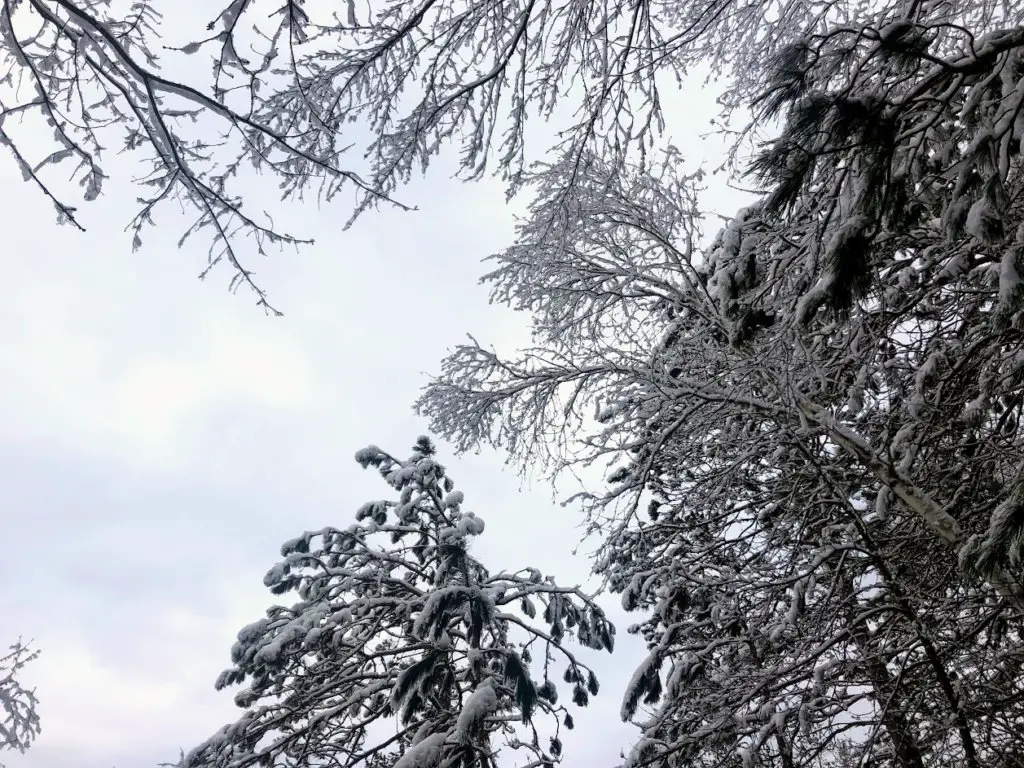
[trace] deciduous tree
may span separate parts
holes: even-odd
[[[532,161],[555,158],[577,166],[596,156],[614,167],[649,156],[665,127],[664,102],[679,100],[679,78],[710,68],[725,114],[747,106],[773,113],[812,82],[834,95],[857,88],[881,68],[903,67],[906,97],[923,108],[902,114],[920,126],[928,124],[928,105],[939,103],[961,77],[972,78],[1016,48],[1024,11],[996,0],[902,0],[898,3],[786,0],[647,0],[631,4],[586,0],[353,0],[344,7],[287,0],[224,0],[214,5],[173,3],[174,16],[157,0],[2,0],[0,11],[4,92],[0,96],[0,140],[31,183],[55,205],[60,221],[83,226],[73,197],[56,172],[58,166],[75,176],[87,201],[100,196],[105,180],[116,171],[107,152],[125,150],[144,163],[139,208],[130,225],[135,243],[166,204],[181,206],[192,216],[185,237],[206,236],[211,264],[228,263],[236,280],[265,295],[252,279],[245,255],[300,240],[275,229],[272,217],[260,210],[243,175],[248,167],[277,178],[285,197],[314,192],[329,201],[352,189],[356,213],[388,200],[447,145],[458,149],[461,169],[469,179],[494,171],[518,190]],[[872,126],[882,141],[890,122],[872,119],[876,105],[858,99],[815,101],[818,111],[832,102],[840,124]],[[527,127],[552,119],[557,136]],[[732,126],[738,133],[756,135],[760,122]]]

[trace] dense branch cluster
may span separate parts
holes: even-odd
[[[1022,513],[1020,230],[1020,30],[970,31],[959,23],[922,21],[899,28],[838,27],[779,51],[775,77],[758,105],[784,125],[749,167],[766,192],[729,221],[706,247],[696,246],[703,217],[673,154],[653,166],[617,170],[597,157],[571,179],[560,167],[543,168],[533,180],[542,191],[514,246],[497,256],[495,298],[532,310],[541,346],[509,361],[475,344],[457,350],[419,402],[436,429],[466,447],[493,440],[526,457],[540,438],[555,469],[611,459],[610,490],[582,498],[602,544],[595,567],[628,608],[650,612],[636,628],[651,649],[624,698],[623,717],[637,717],[643,734],[628,764],[834,766],[1016,765],[1024,749],[1024,692],[1020,638],[1024,517]],[[544,435],[520,425],[544,423]]]
[[[931,70],[926,76],[901,80],[922,101],[1013,49],[1020,10],[994,0],[910,0],[880,10],[871,3],[737,0],[612,2],[608,0],[353,0],[344,7],[293,0],[225,0],[216,7],[175,3],[174,15],[200,22],[169,36],[165,7],[157,0],[2,0],[0,15],[0,141],[30,181],[55,205],[59,220],[84,227],[71,196],[51,171],[68,166],[88,202],[99,195],[109,175],[109,150],[127,150],[145,164],[139,208],[129,225],[136,247],[165,204],[174,202],[192,217],[182,238],[207,237],[210,265],[229,264],[235,284],[246,284],[268,305],[244,258],[251,252],[302,241],[281,231],[244,194],[247,169],[274,176],[286,198],[313,192],[330,201],[346,188],[355,191],[355,214],[392,199],[399,186],[451,143],[459,147],[461,168],[470,179],[494,170],[518,190],[531,163],[542,158],[526,125],[531,117],[563,126],[552,149],[577,167],[593,154],[615,164],[648,157],[664,127],[663,101],[675,82],[697,68],[710,68],[726,85],[721,101],[726,112],[755,103],[771,113],[799,87],[811,63],[821,84],[840,90],[872,74],[857,63],[878,53]],[[873,105],[851,101],[840,112],[868,122]],[[767,91],[761,72],[771,58],[779,62]],[[1001,29],[991,40],[971,32]]]

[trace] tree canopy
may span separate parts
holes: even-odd
[[[629,3],[571,0],[351,0],[344,7],[293,0],[222,0],[212,6],[174,4],[175,26],[158,0],[4,0],[1,7],[0,141],[30,182],[55,205],[60,221],[83,227],[73,192],[55,176],[58,167],[70,170],[87,202],[101,195],[111,152],[125,150],[141,163],[139,208],[129,224],[136,246],[160,209],[176,203],[192,216],[183,238],[206,237],[211,265],[223,263],[265,303],[263,289],[252,281],[247,258],[272,246],[302,242],[273,226],[273,217],[245,199],[246,168],[275,177],[286,198],[312,193],[330,201],[349,188],[355,193],[354,214],[400,197],[400,186],[449,144],[458,147],[460,167],[468,179],[494,171],[518,191],[534,161],[554,158],[578,168],[595,156],[614,166],[655,155],[664,127],[664,98],[676,99],[679,78],[710,67],[726,116],[741,107],[755,109],[755,124],[735,129],[749,136],[796,98],[808,111],[803,125],[813,127],[816,108],[827,125],[874,131],[876,144],[898,124],[920,126],[912,143],[927,154],[930,135],[950,129],[929,123],[930,108],[993,72],[1019,43],[1020,8],[993,0],[911,0],[882,4],[843,1],[651,0]],[[780,146],[761,163],[767,176],[786,175],[788,187],[814,176]],[[827,153],[857,152],[853,134],[835,144]],[[890,119],[872,119],[884,101]]]

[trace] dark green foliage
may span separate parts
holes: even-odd
[[[1005,574],[1016,574],[1020,585],[1024,585],[1024,503],[1018,490],[993,513],[988,529],[982,534],[978,534],[968,541],[960,555],[961,566],[970,574],[979,579],[1005,578]]]
[[[807,74],[813,60],[814,56],[809,46],[802,42],[795,42],[781,47],[766,65],[767,82],[763,94],[754,101],[754,107],[760,109],[763,118],[770,120],[779,115],[786,105],[794,102],[804,95],[807,87]]]
[[[552,737],[549,741],[550,745],[550,751],[553,757],[560,757],[562,750],[562,744],[560,740],[556,737]]]
[[[589,697],[586,689],[581,684],[576,684],[573,688],[572,700],[575,705],[581,707],[586,707],[589,703]]]
[[[825,254],[825,270],[834,277],[829,289],[830,307],[844,316],[848,314],[855,301],[865,296],[871,285],[873,272],[872,255],[873,237],[867,229],[869,225],[864,217],[855,217],[843,225],[830,241]]]
[[[528,670],[520,656],[511,650],[506,656],[504,672],[506,681],[515,692],[516,701],[522,716],[523,722],[530,723],[537,704],[538,694],[536,687],[529,675]]]
[[[651,654],[638,669],[624,695],[621,712],[622,719],[627,721],[633,718],[641,702],[650,705],[654,705],[660,700],[662,692],[662,685],[660,673],[663,660],[659,654]]]
[[[816,156],[802,147],[785,140],[778,140],[759,154],[750,165],[750,173],[760,182],[769,186],[770,190],[764,204],[766,214],[782,216],[797,203],[814,171],[817,160]]]
[[[421,657],[403,670],[398,676],[391,691],[391,700],[399,709],[402,713],[401,719],[404,725],[408,722],[421,702],[421,692],[429,686],[429,682],[433,679],[441,661],[445,658],[441,652],[435,651],[428,651]]]
[[[556,687],[549,680],[545,680],[537,689],[538,697],[553,704],[557,702],[558,696]]]

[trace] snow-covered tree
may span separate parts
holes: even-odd
[[[351,189],[358,210],[392,199],[401,183],[427,165],[448,144],[457,148],[464,175],[472,179],[493,170],[517,189],[529,164],[553,150],[556,157],[577,164],[594,155],[614,165],[645,157],[664,129],[663,103],[677,99],[679,77],[711,69],[726,113],[752,105],[773,109],[799,90],[811,61],[835,94],[873,74],[846,54],[872,50],[919,68],[901,82],[929,81],[915,97],[923,105],[941,102],[946,85],[1014,48],[1024,11],[1000,0],[902,0],[891,2],[776,0],[647,0],[635,4],[588,0],[367,0],[343,4],[272,0],[225,0],[215,3],[149,0],[1,0],[0,5],[0,121],[0,141],[30,182],[54,204],[60,220],[84,227],[62,173],[73,172],[86,201],[96,198],[116,169],[105,150],[129,150],[144,163],[140,207],[130,225],[136,244],[163,208],[183,207],[193,217],[186,236],[208,236],[211,262],[229,264],[237,281],[255,288],[244,256],[277,244],[301,242],[276,230],[241,175],[249,168],[276,176],[286,196],[315,192],[330,200]],[[869,119],[870,105],[841,105],[843,119],[885,133],[887,124]],[[534,133],[530,121],[548,122],[559,131],[556,138]],[[771,87],[765,93],[766,61],[778,60]]]
[[[9,750],[26,751],[40,731],[40,721],[37,711],[38,701],[34,691],[26,688],[18,679],[24,667],[38,656],[38,651],[34,651],[27,645],[19,641],[11,646],[5,655],[0,656],[0,751]]]
[[[595,673],[569,647],[570,638],[587,648],[612,650],[614,630],[601,609],[579,589],[561,587],[532,568],[491,573],[471,553],[471,541],[484,532],[484,520],[467,509],[427,438],[419,438],[409,459],[401,461],[373,446],[359,452],[356,459],[365,467],[375,466],[399,498],[363,505],[352,527],[309,532],[282,546],[284,560],[270,570],[264,581],[274,594],[297,593],[298,603],[271,607],[266,617],[242,630],[232,651],[233,667],[220,675],[217,688],[247,683],[234,699],[246,713],[187,755],[185,765],[223,768],[253,765],[296,766],[386,766],[393,768],[495,766],[499,750],[502,765],[551,766],[562,757],[562,728],[573,728],[573,708],[584,707],[599,688]]]
[[[628,606],[652,612],[639,627],[652,651],[624,697],[625,717],[652,706],[632,764],[709,765],[731,753],[741,764],[834,765],[840,753],[895,766],[998,764],[1024,752],[1021,661],[1021,526],[1016,498],[1020,460],[1016,326],[999,305],[999,285],[976,241],[920,236],[914,219],[896,219],[871,251],[871,280],[861,293],[816,292],[824,269],[851,253],[859,235],[848,225],[822,238],[815,196],[803,193],[780,213],[769,196],[739,213],[702,249],[689,178],[671,154],[655,173],[550,167],[535,179],[542,192],[512,247],[496,256],[495,298],[534,312],[539,346],[510,361],[474,343],[458,349],[420,401],[436,428],[466,448],[487,440],[532,458],[541,442],[554,470],[600,460],[611,464],[610,489],[581,496],[604,547],[596,566]],[[969,250],[974,270],[942,272]]]

